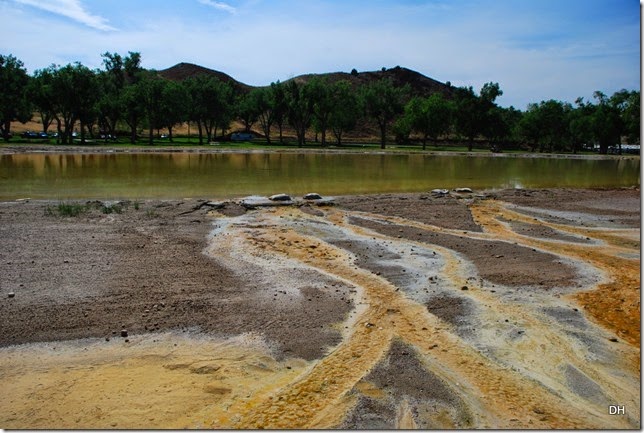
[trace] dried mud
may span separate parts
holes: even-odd
[[[0,426],[4,428],[411,428],[431,429],[468,428],[640,428],[640,244],[640,190],[511,190],[435,197],[430,194],[392,194],[337,198],[335,207],[279,207],[247,211],[235,202],[218,209],[196,200],[121,202],[122,212],[106,214],[90,202],[87,211],[75,217],[58,217],[55,202],[21,201],[0,203],[0,384]],[[625,407],[625,415],[609,415],[610,405]]]

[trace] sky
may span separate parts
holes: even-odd
[[[635,0],[236,0],[0,0],[0,54],[15,56],[23,62],[29,73],[52,64],[64,65],[78,61],[91,68],[102,68],[102,52],[116,52],[124,56],[130,51],[141,53],[143,68],[164,69],[181,62],[189,62],[224,72],[247,85],[261,86],[307,73],[366,71],[402,66],[455,86],[471,86],[477,91],[487,82],[498,82],[504,94],[496,101],[502,106],[525,110],[528,103],[552,99],[573,103],[578,96],[590,101],[594,91],[599,90],[609,95],[621,89],[640,90],[640,2]]]

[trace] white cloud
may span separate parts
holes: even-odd
[[[63,16],[69,18],[92,28],[104,31],[110,31],[116,29],[107,24],[108,20],[102,17],[89,13],[79,0],[13,0],[17,3],[38,8],[42,10]]]
[[[225,11],[231,13],[235,13],[236,9],[233,7],[225,3],[217,1],[211,0],[198,0],[198,2],[204,5],[212,7],[219,10]]]

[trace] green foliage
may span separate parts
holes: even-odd
[[[8,142],[11,123],[14,119],[23,123],[31,119],[31,105],[27,96],[28,87],[30,78],[27,73],[22,62],[15,57],[11,55],[6,56],[0,55],[0,135]]]
[[[333,84],[331,91],[331,95],[333,107],[328,120],[328,123],[336,138],[337,145],[341,145],[343,133],[354,129],[359,115],[359,103],[356,95],[348,81],[340,80]]]
[[[210,142],[217,128],[224,130],[228,128],[232,118],[235,98],[232,86],[228,83],[224,83],[218,79],[210,76],[200,75],[186,79],[184,83],[188,96],[188,108],[187,119],[197,123],[199,134],[199,144],[203,144],[203,133],[206,133],[207,142]]]
[[[502,117],[495,102],[496,98],[503,94],[498,84],[490,82],[485,84],[482,88],[478,97],[471,87],[463,87],[455,89],[455,120],[454,124],[456,132],[468,139],[468,150],[471,151],[473,146],[474,140],[477,136],[482,135],[489,138],[502,132]]]
[[[104,214],[113,214],[111,213],[121,214],[123,211],[123,205],[119,203],[115,203],[117,204],[102,204],[101,207],[101,212]]]
[[[520,123],[523,137],[530,142],[533,151],[538,147],[540,152],[558,150],[562,149],[569,140],[568,136],[570,129],[567,121],[569,117],[568,113],[571,109],[570,105],[556,100],[549,100],[534,104],[530,104],[526,114]]]
[[[271,127],[276,121],[278,111],[276,95],[274,83],[272,83],[270,87],[258,88],[252,89],[248,96],[248,97],[256,107],[257,115],[257,120],[258,120],[266,138],[268,144],[271,145]]]
[[[300,84],[294,80],[289,80],[285,86],[285,93],[288,110],[287,117],[289,124],[295,129],[298,143],[298,147],[302,147],[306,141],[305,133],[311,124],[314,108],[315,101],[312,96],[312,90],[314,87],[307,84]]]
[[[381,148],[384,149],[386,145],[386,135],[387,129],[390,124],[397,116],[403,112],[405,102],[410,92],[409,84],[402,87],[396,87],[393,83],[391,79],[380,79],[380,80],[372,82],[362,87],[360,95],[365,114],[369,117],[376,121],[380,129],[381,135]]]
[[[248,131],[256,121],[260,124],[267,141],[271,145],[271,128],[278,126],[279,140],[283,143],[283,129],[286,122],[295,130],[298,146],[303,146],[311,127],[322,134],[321,145],[327,145],[327,131],[332,131],[339,146],[345,133],[359,124],[367,130],[376,126],[380,131],[380,147],[385,149],[388,131],[391,127],[398,142],[407,142],[411,132],[421,135],[424,150],[428,140],[438,141],[441,136],[467,140],[468,150],[472,151],[475,140],[486,140],[494,149],[510,143],[516,146],[528,145],[532,151],[577,151],[585,145],[598,145],[602,154],[625,139],[634,144],[640,142],[640,91],[620,90],[609,97],[597,91],[593,102],[576,101],[576,106],[553,99],[529,105],[526,111],[499,107],[495,101],[503,94],[498,82],[485,83],[477,96],[472,87],[448,87],[445,94],[435,93],[411,99],[410,86],[396,86],[389,77],[358,86],[366,75],[353,70],[348,81],[314,78],[305,83],[301,81],[275,82],[268,87],[252,89],[249,93],[237,92],[231,84],[207,75],[199,75],[180,82],[165,80],[158,73],[141,68],[141,54],[129,51],[128,56],[107,52],[102,54],[104,69],[93,71],[79,63],[43,68],[29,78],[21,61],[12,56],[0,56],[0,133],[7,138],[12,121],[27,121],[33,111],[39,112],[44,132],[54,123],[63,144],[72,142],[72,134],[80,126],[81,141],[96,131],[113,136],[126,125],[130,130],[130,141],[134,144],[143,128],[149,129],[148,144],[155,144],[154,130],[167,129],[172,142],[174,125],[187,121],[198,126],[199,144],[210,143],[220,129],[223,136],[235,117],[243,122]]]
[[[68,203],[60,202],[55,208],[55,210],[59,216],[66,217],[75,217],[88,211],[88,206],[77,203]],[[53,215],[54,213],[48,205],[46,210],[46,214]]]
[[[244,95],[240,95],[236,103],[236,111],[237,117],[241,120],[244,125],[244,132],[250,132],[252,126],[259,118],[261,108],[260,105],[260,94],[256,89]]]
[[[430,138],[435,142],[439,136],[449,131],[451,119],[453,111],[452,104],[444,98],[441,93],[435,93],[426,98],[414,97],[405,107],[405,116],[411,129],[421,134],[423,138],[423,150],[425,150],[427,139]]]
[[[322,79],[316,77],[308,83],[310,97],[313,101],[312,122],[317,131],[321,132],[321,145],[326,147],[326,132],[329,127],[329,120],[335,108],[335,101],[333,97],[333,88],[329,83],[327,79]]]

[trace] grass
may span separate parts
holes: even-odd
[[[129,202],[117,202],[112,204],[103,202],[89,202],[84,204],[69,202],[61,202],[54,206],[48,205],[45,208],[44,212],[46,216],[75,217],[88,212],[93,209],[99,210],[104,214],[120,214],[129,206]],[[137,200],[134,204],[134,209],[139,211],[140,205]]]
[[[103,214],[109,214],[114,213],[121,214],[123,211],[123,205],[119,203],[115,203],[117,204],[108,205],[104,204],[101,205],[101,210]]]
[[[52,216],[56,215],[63,217],[75,217],[89,210],[89,206],[76,203],[68,203],[60,202],[57,206],[53,207],[48,205],[45,209],[45,215]]]

